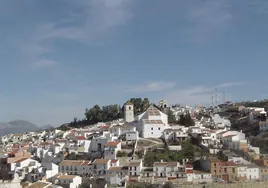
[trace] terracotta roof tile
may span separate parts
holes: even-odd
[[[77,136],[76,139],[79,140],[87,140],[86,137],[82,136]]]
[[[115,147],[119,144],[121,143],[119,142],[109,142],[104,146],[111,147]]]
[[[58,179],[67,180],[73,179],[77,176],[73,175],[62,175],[58,177]]]
[[[81,166],[84,165],[82,166],[86,165],[83,163],[86,163],[86,161],[80,160],[64,160],[58,165],[63,166]]]

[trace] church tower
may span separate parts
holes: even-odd
[[[127,102],[124,106],[124,121],[128,123],[133,122],[134,120],[134,107],[133,103],[129,102]]]

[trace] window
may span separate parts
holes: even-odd
[[[160,127],[157,129],[160,130]]]
[[[110,153],[113,154],[113,152]]]
[[[153,132],[150,133],[153,134]]]
[[[153,130],[153,127],[150,129]]]

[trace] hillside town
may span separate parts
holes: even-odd
[[[13,133],[1,137],[0,160],[0,177],[2,181],[0,186],[12,188],[68,188],[131,187],[176,187],[190,185],[206,187],[212,184],[224,184],[262,182],[268,181],[268,154],[265,149],[252,143],[252,137],[262,135],[265,140],[265,133],[268,129],[267,108],[263,107],[245,106],[228,102],[220,105],[208,107],[200,106],[194,107],[175,105],[169,106],[168,101],[163,100],[157,105],[151,104],[145,111],[138,114],[134,113],[134,104],[129,101],[123,105],[124,118],[107,122],[103,122],[76,128],[71,126],[64,129],[58,128],[33,132]],[[170,123],[167,111],[171,111],[177,123]],[[190,123],[183,123],[182,119],[187,117],[191,118]]]

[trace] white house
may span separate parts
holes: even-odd
[[[229,142],[242,140],[246,140],[245,135],[244,133],[236,131],[224,131],[217,133],[217,137],[222,141],[224,145],[228,145]]]
[[[126,135],[126,141],[134,141],[139,139],[139,133],[136,131],[130,131],[132,132],[127,132]]]
[[[92,170],[90,164],[89,166],[89,161],[81,160],[63,160],[59,165],[59,172],[70,175],[88,175],[92,174]]]
[[[59,166],[53,163],[42,163],[42,165],[44,168],[46,176],[46,179],[48,179],[55,175],[59,172]]]
[[[248,164],[246,165],[247,167],[246,171],[247,175],[247,179],[250,180],[259,180],[260,177],[259,172],[259,167],[255,164]]]
[[[30,171],[32,170],[32,169],[40,167],[41,165],[38,161],[28,158],[22,158],[16,161],[12,162],[14,165],[14,166],[11,164],[11,167],[13,167],[15,168],[10,170],[12,171],[15,170],[22,170],[22,169],[27,167],[29,172]]]
[[[62,175],[58,177],[56,181],[58,183],[55,183],[64,187],[73,188],[79,188],[82,182],[82,178],[80,176],[70,175]]]
[[[167,115],[159,110],[155,107],[152,105],[143,113],[136,117],[135,116],[135,120],[134,124],[142,137],[147,138],[159,138],[162,136],[162,132],[166,129],[169,128]]]
[[[259,180],[260,176],[259,171],[259,167],[255,164],[251,163],[249,164],[238,164],[237,167],[238,177],[241,178],[245,178],[245,176],[247,180]]]
[[[171,178],[169,177],[176,178],[184,178],[185,176],[185,167],[178,162],[166,162],[160,161],[162,162],[155,162],[153,166],[153,175],[156,177],[164,177]]]
[[[115,185],[119,185],[123,186],[126,181],[126,180],[128,176],[128,167],[124,166],[122,167],[116,166],[118,167],[110,167],[108,173],[105,177],[105,180],[109,183],[107,184]]]
[[[187,175],[187,181],[190,182],[197,184],[200,183],[211,183],[213,180],[211,174],[212,173],[206,172],[193,170],[193,172],[192,173],[188,172]]]
[[[226,128],[230,128],[231,127],[231,123],[230,120],[226,119],[225,119],[221,117],[217,114],[213,115],[212,116],[212,121],[213,121],[215,126],[217,127],[215,128],[220,128],[222,129],[226,127]]]
[[[243,164],[238,164],[237,167],[237,175],[239,179],[247,179],[247,166]]]
[[[139,176],[142,169],[143,164],[142,161],[143,160],[131,160],[128,166],[129,175],[132,176]]]
[[[109,132],[114,136],[115,136],[119,137],[118,136],[124,135],[126,136],[126,140],[131,141],[137,140],[138,138],[138,132],[136,131],[136,127],[128,123],[124,123],[123,125],[116,125],[109,128]]]
[[[111,166],[111,160],[109,159],[95,159],[91,165],[93,170],[92,170],[94,175],[101,176],[107,174],[108,170]]]
[[[101,136],[102,137],[93,138],[91,141],[91,142],[90,146],[89,151],[94,152],[100,151],[100,152],[104,151],[105,145],[108,143],[109,139],[105,137]]]
[[[121,150],[121,142],[109,142],[105,145],[104,154],[104,158],[107,159],[116,159],[116,156],[117,152]]]

